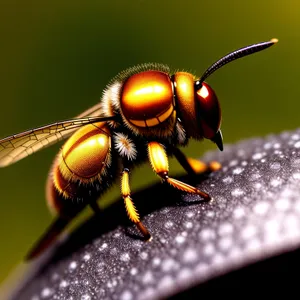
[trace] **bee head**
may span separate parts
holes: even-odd
[[[244,47],[230,53],[221,58],[209,67],[199,79],[195,80],[194,76],[185,72],[178,72],[173,75],[172,79],[174,86],[174,90],[176,98],[176,103],[179,115],[188,136],[196,139],[205,138],[212,140],[222,152],[223,149],[222,134],[220,130],[221,120],[221,111],[218,99],[214,91],[204,80],[218,69],[230,62],[242,57],[246,56],[265,49],[277,43],[278,39],[272,39],[272,40]]]

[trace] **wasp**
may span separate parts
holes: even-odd
[[[34,258],[44,251],[57,237],[74,217],[88,205],[96,212],[100,211],[96,201],[118,178],[121,183],[121,193],[129,219],[133,222],[146,240],[150,239],[151,235],[141,220],[131,197],[129,174],[136,165],[149,160],[154,171],[161,179],[177,189],[185,192],[199,195],[204,200],[211,200],[210,194],[169,176],[168,156],[174,155],[188,174],[200,173],[206,170],[217,170],[221,166],[216,162],[206,164],[200,161],[186,157],[179,147],[187,145],[190,139],[201,140],[205,138],[213,141],[222,152],[223,140],[220,128],[221,122],[221,111],[219,102],[215,92],[205,81],[216,70],[232,61],[265,49],[278,42],[276,38],[269,41],[250,45],[231,52],[218,60],[208,68],[200,78],[186,72],[176,72],[172,74],[167,66],[154,63],[143,64],[126,70],[118,74],[107,86],[103,93],[101,101],[74,119],[62,121],[26,131],[0,140],[0,166],[3,167],[14,163],[27,156],[60,140],[69,138],[58,153],[50,170],[46,185],[46,198],[49,207],[57,216],[51,226],[33,247],[27,256],[28,260]]]

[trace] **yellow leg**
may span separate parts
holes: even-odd
[[[129,182],[129,171],[128,169],[124,169],[121,178],[121,193],[124,200],[125,205],[128,216],[130,220],[134,223],[140,231],[146,240],[150,240],[151,236],[148,230],[147,229],[140,220],[139,215],[130,196],[131,192]]]
[[[187,158],[183,152],[178,148],[176,147],[172,147],[172,152],[178,161],[181,165],[186,171],[189,175],[197,175],[201,174],[205,172],[211,172],[219,170],[221,168],[221,164],[217,161],[213,161],[207,164],[197,159],[191,158]]]
[[[98,205],[97,201],[93,201],[89,204],[92,210],[93,210],[96,215],[97,215],[101,213],[101,210],[99,206]]]
[[[197,194],[201,196],[206,200],[210,200],[211,198],[208,194],[202,191],[197,188],[175,179],[168,176],[169,168],[168,160],[167,155],[165,149],[160,143],[155,142],[151,142],[149,143],[148,144],[148,149],[149,159],[154,171],[164,180],[166,181],[175,188],[190,193]]]

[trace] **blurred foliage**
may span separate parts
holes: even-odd
[[[11,0],[2,3],[0,13],[0,32],[1,36],[0,59],[0,93],[1,105],[0,136],[3,137],[30,128],[72,117],[96,103],[109,80],[121,70],[143,62],[160,62],[170,65],[172,69],[182,69],[194,72],[200,76],[208,66],[221,56],[240,47],[277,37],[280,41],[277,45],[267,50],[233,63],[216,72],[208,80],[217,93],[223,109],[223,131],[225,144],[234,142],[240,139],[291,129],[298,127],[299,95],[298,89],[300,41],[299,37],[300,27],[299,19],[300,1],[256,1],[205,1],[133,0],[129,1],[113,0],[63,1]],[[0,281],[4,279],[16,264],[21,261],[25,253],[50,223],[51,218],[44,200],[44,183],[53,158],[59,148],[57,144],[0,171],[1,184],[0,237],[1,241],[0,272]],[[132,187],[137,190],[157,179],[147,164],[132,175]],[[185,152],[189,155],[199,157],[207,150],[216,148],[208,141],[201,143],[192,142]],[[118,184],[115,189],[104,197],[105,202],[115,199],[119,194]],[[171,166],[172,174],[183,171],[175,162]]]

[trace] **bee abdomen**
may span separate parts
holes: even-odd
[[[74,182],[67,183],[62,177],[58,167],[56,166],[53,170],[53,176],[49,176],[47,183],[46,190],[46,195],[48,206],[53,214],[65,215],[65,213],[68,218],[74,211],[79,210],[87,204],[85,202],[83,206],[83,201],[74,201],[76,197],[78,185]],[[80,209],[76,207],[78,203],[80,205]],[[59,184],[59,188],[57,187]]]
[[[65,179],[73,181],[79,180],[85,183],[93,182],[96,178],[100,178],[102,172],[106,165],[110,163],[110,153],[111,143],[110,132],[105,123],[95,123],[83,127],[73,134],[65,144],[62,149],[61,154],[61,160],[59,163],[59,168]]]
[[[49,177],[47,185],[47,197],[50,208],[56,212],[61,212],[65,206],[74,205],[70,202],[78,203],[83,202],[88,203],[89,199],[100,192],[96,187],[100,185],[102,178],[106,173],[111,161],[111,142],[110,131],[104,122],[84,126],[72,135],[64,145],[57,157],[52,168],[52,176]]]

